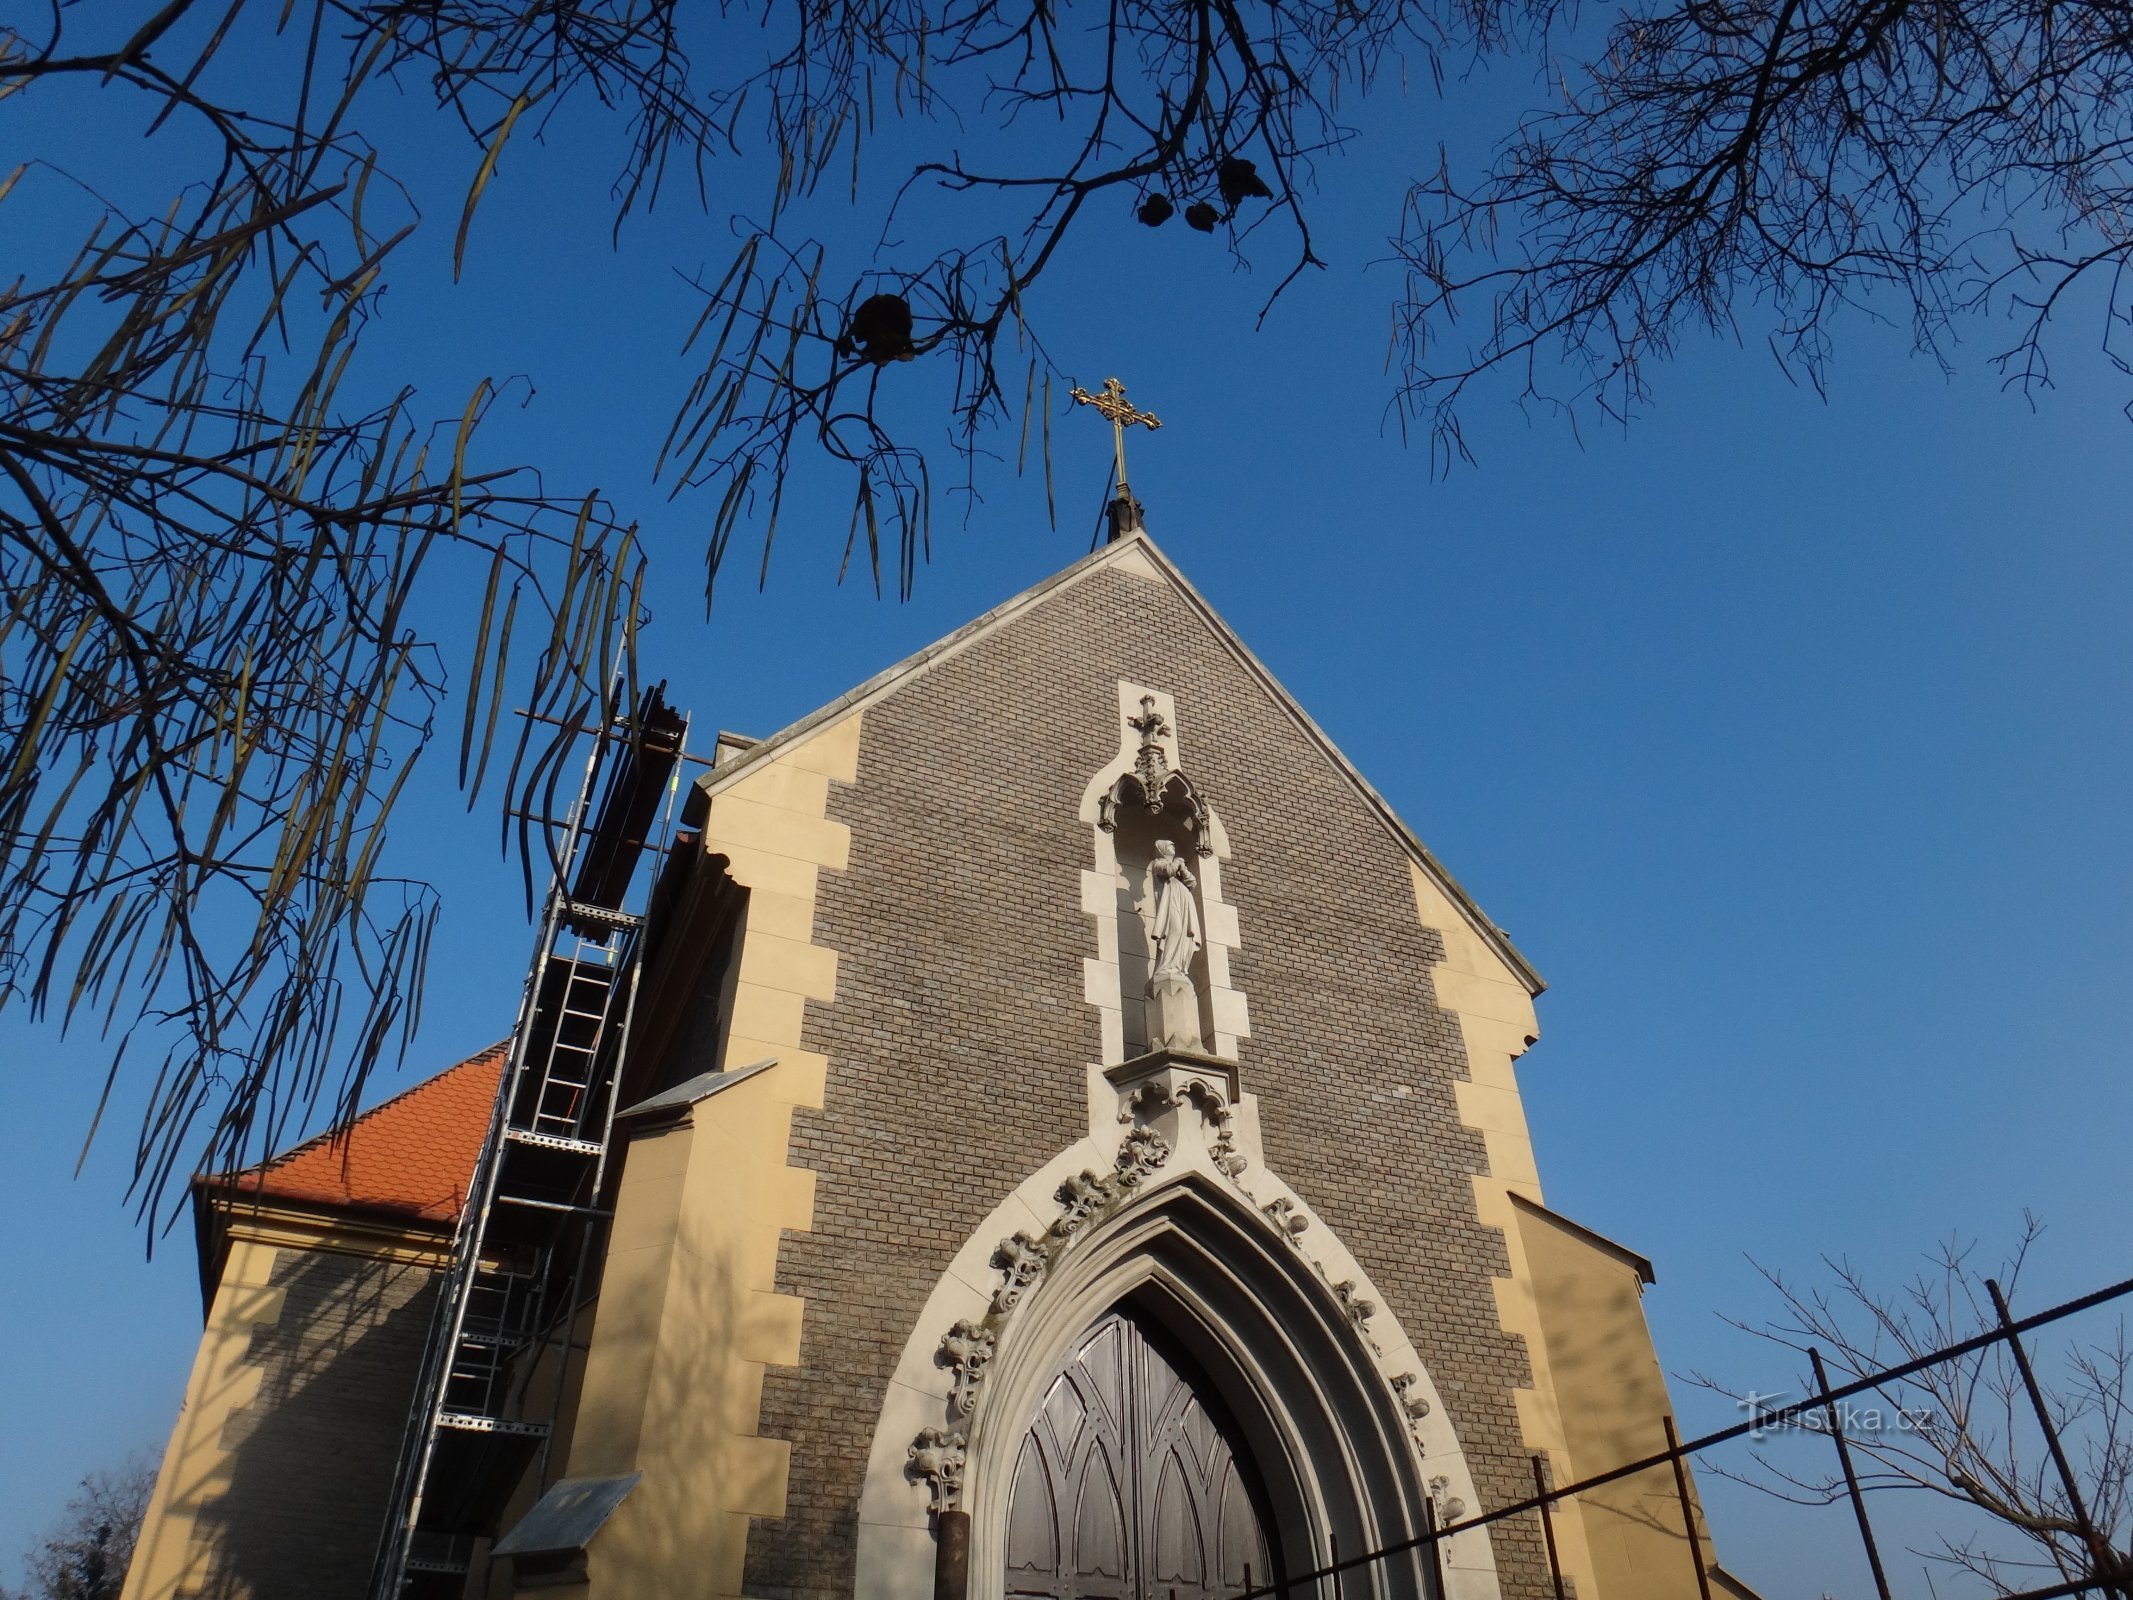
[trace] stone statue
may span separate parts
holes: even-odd
[[[1154,843],[1155,855],[1150,866],[1150,878],[1155,898],[1153,936],[1155,944],[1154,978],[1172,974],[1190,979],[1190,964],[1203,942],[1193,890],[1195,878],[1185,860],[1178,856],[1174,842],[1161,838]]]
[[[1205,1048],[1200,1028],[1198,997],[1191,974],[1191,962],[1204,943],[1194,892],[1194,876],[1172,841],[1158,839],[1150,866],[1150,881],[1154,897],[1152,938],[1154,947],[1149,985],[1151,1043],[1159,1048],[1199,1051]]]

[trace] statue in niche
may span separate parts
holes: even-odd
[[[1160,978],[1168,974],[1190,978],[1190,963],[1202,946],[1203,939],[1193,891],[1196,879],[1171,840],[1157,839],[1154,845],[1155,855],[1150,865],[1150,879],[1154,894],[1153,934],[1155,953],[1152,978]]]
[[[1203,1051],[1198,998],[1191,973],[1191,963],[1202,947],[1203,937],[1194,891],[1195,876],[1170,839],[1157,839],[1148,872],[1153,896],[1153,960],[1149,983],[1151,1043],[1158,1048]]]

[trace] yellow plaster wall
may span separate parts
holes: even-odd
[[[232,1242],[186,1388],[177,1423],[163,1459],[123,1591],[123,1600],[161,1600],[198,1591],[208,1578],[214,1548],[196,1535],[199,1514],[231,1485],[234,1459],[222,1444],[224,1428],[233,1413],[254,1403],[264,1376],[262,1369],[245,1361],[254,1327],[279,1321],[286,1291],[269,1286],[279,1248],[257,1240],[237,1239]]]
[[[1554,1217],[1520,1209],[1517,1227],[1535,1274],[1537,1304],[1575,1472],[1588,1477],[1667,1448],[1662,1422],[1672,1406],[1641,1309],[1641,1283],[1636,1269]],[[1579,1498],[1601,1597],[1632,1596],[1658,1600],[1694,1600],[1699,1591],[1672,1470],[1663,1466],[1589,1491]]]
[[[590,1547],[588,1571],[593,1598],[641,1594],[709,1600],[740,1595],[749,1519],[784,1512],[789,1447],[757,1432],[765,1366],[798,1364],[803,1302],[774,1288],[781,1233],[812,1226],[814,1174],[786,1165],[793,1109],[821,1106],[827,1059],[800,1047],[805,1003],[835,1000],[837,954],[812,942],[819,873],[846,869],[850,830],[826,816],[830,784],[856,782],[861,719],[856,712],[723,786],[710,800],[701,841],[750,892],[723,1068],[731,1070],[773,1057],[779,1065],[698,1102],[682,1125],[638,1135],[627,1154],[569,1463],[573,1478],[642,1471],[644,1478]]]
[[[1541,1199],[1537,1166],[1513,1065],[1539,1034],[1531,995],[1524,983],[1483,940],[1467,918],[1419,864],[1410,863],[1419,919],[1442,936],[1447,958],[1431,972],[1439,1006],[1458,1014],[1468,1057],[1469,1080],[1455,1084],[1460,1120],[1483,1137],[1489,1171],[1473,1180],[1479,1221],[1504,1232],[1510,1271],[1495,1283],[1500,1327],[1524,1341],[1534,1385],[1514,1395],[1525,1449],[1549,1456],[1555,1481],[1569,1481],[1572,1457],[1537,1301],[1534,1269],[1523,1246],[1511,1193]],[[1598,1583],[1580,1506],[1567,1502],[1557,1510],[1556,1531],[1560,1565],[1585,1600],[1638,1600],[1609,1591]]]

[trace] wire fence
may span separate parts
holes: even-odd
[[[1558,1548],[1556,1518],[1563,1503],[1650,1472],[1669,1468],[1678,1505],[1680,1541],[1701,1600],[1713,1600],[1714,1565],[1709,1559],[1686,1463],[1706,1451],[1791,1426],[1829,1435],[1843,1484],[1841,1497],[1850,1507],[1878,1600],[1895,1600],[1843,1418],[1843,1402],[2003,1345],[2019,1375],[2019,1391],[2042,1438],[2059,1495],[2053,1516],[2077,1550],[2057,1558],[2076,1572],[2044,1587],[2010,1589],[1996,1584],[1988,1600],[2057,1600],[2078,1595],[2133,1600],[2133,1555],[2119,1551],[2094,1515],[2066,1449],[2062,1426],[2034,1369],[2023,1335],[2133,1294],[2133,1278],[2017,1319],[1996,1280],[1986,1279],[1996,1325],[1912,1359],[1832,1386],[1819,1350],[1809,1348],[1814,1391],[1792,1405],[1752,1409],[1748,1420],[1681,1442],[1671,1415],[1661,1419],[1668,1447],[1578,1481],[1549,1487],[1543,1457],[1532,1457],[1535,1492],[1528,1498],[1439,1524],[1435,1502],[1425,1502],[1423,1532],[1411,1538],[1345,1558],[1335,1547],[1325,1565],[1253,1588],[1249,1573],[1237,1600],[1346,1600],[1342,1581],[1388,1561],[1418,1562],[1438,1595],[1449,1593],[1445,1542],[1473,1530],[1524,1520],[1538,1529],[1555,1600],[1569,1600],[1570,1590]]]

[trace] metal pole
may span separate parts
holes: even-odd
[[[1696,1526],[1695,1510],[1690,1494],[1687,1476],[1673,1418],[1667,1413],[1662,1420],[1684,1521],[1684,1527],[1694,1568],[1701,1600],[1711,1600],[1711,1590],[1701,1551],[1700,1539]]]
[[[1868,1560],[1880,1600],[1891,1600],[1891,1594],[1869,1519],[1835,1402],[1826,1399],[1829,1388],[1825,1367],[1817,1349],[1810,1347],[1809,1353],[1817,1389],[1825,1398],[1825,1411]]]
[[[2007,1302],[1997,1281],[1989,1278],[1985,1281],[2000,1325],[2016,1363],[2066,1493],[2073,1516],[2085,1544],[2092,1575],[2110,1595],[2124,1597],[2126,1589],[2117,1579],[2121,1566],[2117,1554],[2092,1520],[2018,1333],[2014,1331]]]
[[[2133,1279],[2126,1279],[2014,1320],[2006,1331],[1991,1329],[1825,1391],[1828,1402],[1870,1392],[2004,1341],[2008,1332],[2019,1333],[2041,1328],[2133,1294]],[[1632,1459],[1559,1488],[1550,1499],[1569,1499],[1604,1486],[1639,1477],[1666,1465],[1678,1455],[1699,1452],[1814,1413],[1820,1403],[1811,1398],[1792,1405],[1759,1411],[1753,1417],[1701,1436],[1684,1445]],[[1476,1530],[1532,1512],[1537,1504],[1531,1497],[1477,1511],[1459,1522],[1458,1532]],[[1371,1550],[1369,1559],[1380,1560],[1433,1546],[1439,1539],[1433,1512],[1425,1505],[1426,1530]],[[1326,1569],[1289,1574],[1284,1571],[1278,1583],[1264,1583],[1235,1600],[1265,1600],[1323,1580]],[[2007,1596],[2004,1600],[2059,1600],[2060,1596],[2105,1586],[2099,1579],[2089,1578],[2067,1585]]]
[[[1429,1555],[1429,1572],[1434,1584],[1434,1591],[1439,1600],[1443,1600],[1448,1591],[1444,1570],[1439,1526],[1437,1521],[1435,1501],[1425,1496],[1423,1508],[1427,1550]]]
[[[934,1600],[965,1600],[968,1588],[969,1552],[969,1513],[959,1507],[939,1511],[934,1590]]]
[[[1560,1567],[1542,1459],[1537,1455],[1531,1458],[1536,1498],[1542,1527],[1555,1600],[1566,1600],[1565,1584]]]

